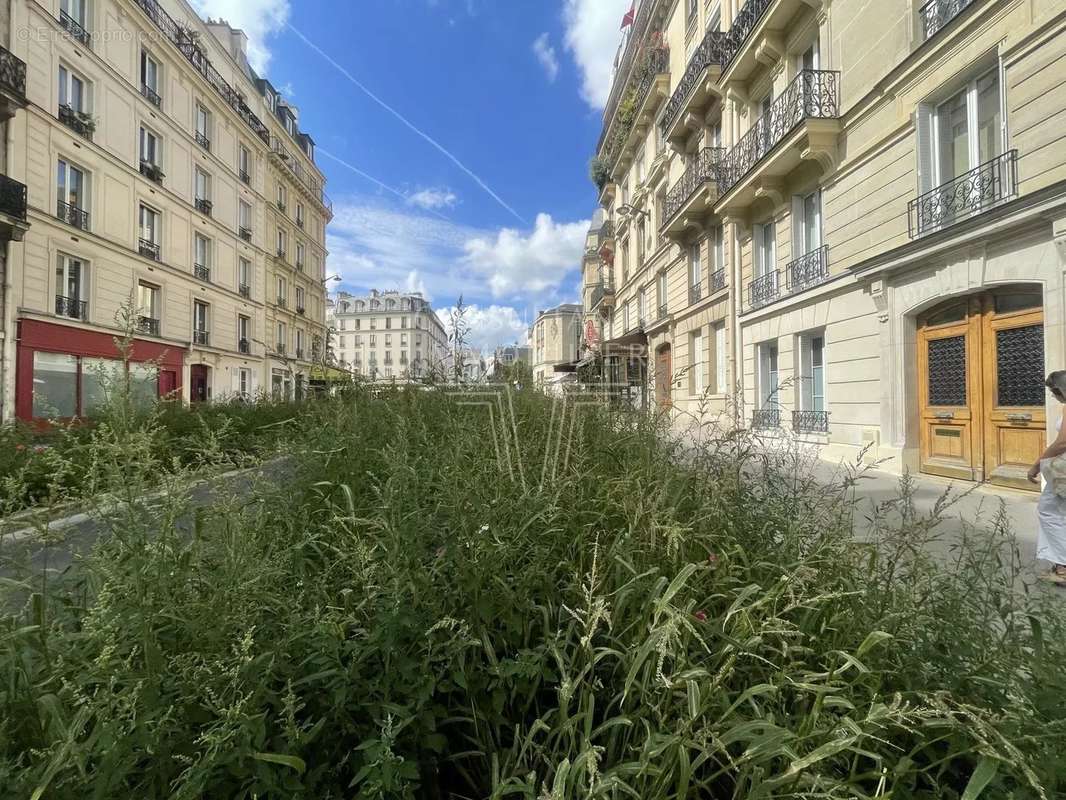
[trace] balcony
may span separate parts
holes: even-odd
[[[689,61],[685,72],[666,106],[659,124],[664,139],[676,142],[688,135],[690,122],[702,124],[702,120],[690,119],[689,112],[707,107],[714,97],[718,95],[717,84],[722,65],[729,56],[732,39],[730,33],[709,30]]]
[[[211,145],[211,140],[203,133],[198,130],[195,134],[195,140],[197,144],[210,153]]]
[[[210,340],[210,336],[209,331],[193,329],[193,343],[202,346],[209,346]]]
[[[4,175],[0,175],[0,241],[21,241],[25,232],[29,227],[27,220],[27,186]]]
[[[279,295],[276,299],[276,306],[282,308],[286,308],[287,304],[287,301],[285,297]]]
[[[138,252],[145,257],[156,261],[160,261],[160,247],[159,243],[149,240],[141,238],[138,243]]]
[[[159,166],[147,161],[141,160],[139,168],[140,173],[154,182],[161,185],[165,174]]]
[[[138,316],[136,325],[138,332],[156,337],[160,336],[160,319],[144,316]]]
[[[18,108],[26,107],[26,63],[4,48],[0,46],[0,120],[10,119]]]
[[[662,303],[657,306],[657,313],[656,320],[657,322],[662,321],[666,319],[668,315],[668,306],[666,303]]]
[[[792,411],[792,426],[793,430],[798,432],[829,433],[829,413],[822,411]]]
[[[272,137],[270,155],[274,157],[277,162],[286,166],[295,177],[297,187],[323,208],[327,215],[332,219],[332,206],[330,201],[323,191],[321,180],[311,171],[304,166],[299,159],[290,153],[278,137]]]
[[[702,299],[702,283],[696,283],[689,286],[689,304],[694,305]]]
[[[196,263],[194,266],[194,276],[199,280],[206,282],[210,282],[210,268],[202,264]]]
[[[718,191],[717,177],[720,163],[724,155],[724,148],[704,148],[697,155],[695,160],[687,169],[666,195],[663,207],[663,218],[662,233],[673,238],[683,236],[689,227],[700,227],[700,216],[709,211],[717,197]]]
[[[303,359],[304,355],[304,349],[298,346],[295,350],[295,358],[301,360]]]
[[[238,289],[240,296],[246,298],[250,298],[251,287],[247,284],[240,284]]]
[[[299,304],[295,306],[295,310],[298,315],[305,315],[306,311],[305,306]]]
[[[711,274],[709,278],[710,292],[712,294],[725,289],[727,277],[725,268],[723,268]]]
[[[305,225],[305,222],[303,218],[298,216],[295,220],[295,225],[301,229],[304,229]]]
[[[602,302],[606,308],[614,305],[615,290],[612,284],[601,283],[593,287],[590,299],[590,309],[594,309]]]
[[[90,217],[88,212],[75,205],[59,201],[57,204],[57,218],[75,227],[84,231],[89,231],[89,227]]]
[[[609,169],[624,168],[636,153],[636,144],[641,134],[646,132],[669,88],[669,51],[665,48],[657,47],[644,51],[642,63],[635,65],[629,84],[632,92],[632,111],[625,114],[620,113],[615,116],[604,144],[603,157]]]
[[[67,105],[60,105],[58,111],[58,117],[59,121],[78,134],[91,141],[95,127],[95,123],[92,117],[86,112],[75,110]]]
[[[910,238],[919,238],[980,214],[1014,197],[1017,192],[1017,150],[1011,150],[962,175],[951,180],[911,201],[908,205],[908,223]]]
[[[83,321],[87,319],[87,301],[57,295],[55,298],[55,315]]]
[[[286,211],[286,204],[279,200],[276,204],[277,209],[284,214]]]
[[[155,107],[160,108],[161,106],[161,97],[155,90],[147,85],[142,83],[141,86],[141,93],[144,98]]]
[[[195,206],[197,210],[207,216],[211,216],[213,207],[212,201],[202,198],[195,198]]]
[[[245,338],[241,338],[238,342],[238,351],[242,354],[250,354],[251,350],[250,341]]]
[[[934,36],[967,8],[973,4],[974,0],[931,0],[919,9],[919,15],[926,41]]]
[[[779,408],[764,408],[762,409],[756,409],[753,413],[752,428],[756,430],[767,430],[780,428],[781,422],[781,413]]]
[[[828,245],[823,246],[803,255],[785,266],[786,292],[793,294],[812,288],[825,282],[829,278]]]
[[[276,257],[280,260],[285,261],[286,257],[286,251],[282,248],[278,248],[276,252]]]
[[[251,178],[248,172],[241,168],[238,172],[238,176],[241,181],[246,184],[250,184]]]
[[[718,189],[720,197],[731,207],[745,207],[758,197],[766,196],[774,198],[776,205],[783,201],[784,190],[781,183],[803,160],[816,160],[826,172],[835,164],[839,129],[839,72],[804,69],[773,102],[770,108],[723,158],[720,165]]]
[[[239,234],[240,238],[247,242],[251,242],[252,238],[252,230],[249,228],[243,227],[239,227]]]
[[[275,352],[280,355],[284,355],[286,351],[286,347],[284,343],[278,342],[280,343],[276,343]]]
[[[91,46],[91,36],[84,26],[64,11],[60,10],[59,19],[60,25],[68,34],[73,39],[88,47]]]
[[[758,309],[778,299],[780,295],[779,271],[774,271],[757,278],[749,283],[748,294],[749,310]]]
[[[771,71],[786,57],[786,41],[789,30],[803,23],[798,17],[804,12],[816,13],[829,3],[822,0],[748,0],[734,18],[730,29],[731,39],[730,52],[722,68],[722,83],[747,82],[752,78],[760,65]]]

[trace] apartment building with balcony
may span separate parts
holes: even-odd
[[[383,382],[444,378],[449,350],[447,334],[431,304],[418,292],[408,292],[371,290],[367,295],[355,295],[341,291],[331,299],[328,315],[332,353],[335,365],[359,377]]]
[[[193,402],[264,392],[297,394],[317,353],[325,354],[325,227],[332,215],[310,137],[299,129],[295,111],[247,64],[244,34],[222,22],[204,22],[184,0],[54,0],[43,3],[15,1],[13,24],[33,34],[17,38],[18,54],[27,64],[27,110],[12,127],[12,147],[28,188],[30,228],[11,263],[11,312],[5,325],[13,343],[5,349],[5,362],[16,364],[16,379],[5,384],[5,418],[71,417],[88,413],[94,371],[118,365],[114,338],[128,322],[133,331],[132,367],[157,396],[176,395]],[[293,198],[291,242],[304,255],[304,271],[278,263],[275,247],[282,222],[275,202],[282,185]],[[293,306],[280,312],[274,304],[282,276]]]
[[[788,429],[837,454],[885,459],[890,467],[1023,488],[1025,471],[1042,449],[1051,412],[1041,384],[1044,373],[1064,366],[1062,276],[1066,258],[1066,152],[1060,139],[1066,106],[1066,7],[1052,0],[961,0],[860,4],[829,0],[761,0],[676,3],[672,14],[691,14],[705,30],[703,44],[688,52],[683,76],[673,81],[677,35],[673,16],[654,17],[658,4],[649,0],[649,35],[660,29],[671,45],[670,98],[656,116],[657,135],[673,149],[666,161],[689,160],[682,181],[668,191],[665,230],[685,227],[705,245],[689,257],[688,286],[704,291],[705,264],[723,265],[728,300],[725,326],[726,380],[738,382],[744,411],[737,421],[770,434]],[[621,158],[600,198],[613,217],[627,176]],[[703,334],[695,337],[705,377],[717,368]],[[670,323],[670,349],[679,354],[686,345],[681,326]],[[666,347],[649,334],[649,354]],[[664,180],[636,199],[662,191]],[[666,396],[685,391],[681,379]]]

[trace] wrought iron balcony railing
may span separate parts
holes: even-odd
[[[211,142],[209,138],[204,134],[198,131],[195,134],[195,139],[198,145],[200,145],[204,150],[210,151],[211,146]]]
[[[250,354],[251,351],[250,342],[247,338],[241,338],[238,342],[238,351],[243,354]]]
[[[752,422],[752,428],[758,430],[775,429],[780,427],[781,423],[781,411],[777,408],[763,408],[754,410]]]
[[[749,309],[755,309],[764,306],[776,300],[779,296],[780,289],[779,272],[773,271],[751,281],[748,288],[749,302]]]
[[[204,346],[209,346],[210,340],[210,335],[208,331],[195,329],[193,331],[193,340],[194,344]]]
[[[73,204],[66,203],[62,201],[57,201],[57,218],[75,227],[85,231],[89,231],[90,216],[88,212]]]
[[[594,308],[608,296],[613,296],[614,292],[614,287],[606,283],[601,283],[593,287],[590,299],[590,307]]]
[[[147,161],[141,160],[139,169],[140,173],[154,182],[161,184],[165,174],[159,166]]]
[[[295,218],[295,223],[300,229],[304,229],[305,223],[304,219],[299,216]]]
[[[283,260],[286,258],[286,252],[283,248],[278,248],[276,252],[276,257]]]
[[[240,238],[248,242],[252,241],[252,229],[244,227],[240,227],[239,232]]]
[[[275,352],[279,354],[284,355],[286,351],[286,345],[280,342],[275,345]]]
[[[55,311],[56,315],[79,320],[85,320],[87,317],[87,301],[83,301],[77,298],[71,298],[57,295],[55,298]]]
[[[823,246],[803,255],[786,265],[785,269],[786,283],[786,288],[789,293],[794,293],[802,291],[822,283],[829,278],[828,245]]]
[[[726,270],[723,268],[711,274],[709,279],[710,291],[712,294],[725,288],[726,284]]]
[[[665,134],[680,115],[704,71],[711,65],[722,65],[730,55],[732,38],[729,32],[708,30],[700,44],[692,54],[685,72],[666,106],[660,121],[660,129]]]
[[[246,284],[239,284],[239,294],[243,297],[250,298],[250,293],[251,289],[250,285]]]
[[[911,238],[917,238],[942,229],[983,212],[1014,196],[1017,191],[1017,150],[1011,150],[951,180],[911,201],[908,206],[909,233]]]
[[[202,264],[196,263],[194,266],[194,276],[199,280],[206,282],[210,282],[210,268]]]
[[[751,128],[721,160],[719,174],[719,191],[722,195],[738,183],[795,128],[804,120],[813,118],[832,119],[839,117],[839,73],[834,71],[814,70],[802,70],[783,92],[772,103],[770,109],[755,122]]]
[[[195,36],[187,27],[180,25],[162,8],[157,0],[133,0],[149,18],[152,22],[179,50],[193,66],[236,112],[243,120],[265,143],[269,144],[270,138],[269,131],[265,125],[251,110],[242,96],[228,84],[221,74],[214,68]]]
[[[299,315],[305,315],[306,311],[305,306],[301,305],[297,305],[295,308],[296,313]]]
[[[250,184],[250,176],[248,172],[242,169],[238,171],[239,179],[246,184]]]
[[[668,315],[668,307],[667,303],[660,303],[657,308],[657,320],[660,321],[664,320]]]
[[[20,98],[25,98],[26,82],[26,63],[4,48],[0,46],[0,86]]]
[[[330,201],[323,191],[321,181],[311,172],[305,168],[299,159],[291,155],[278,137],[273,137],[271,144],[271,153],[287,167],[312,197],[332,216],[332,206]]]
[[[734,18],[730,30],[731,39],[730,50],[723,66],[723,72],[737,53],[741,51],[760,20],[775,0],[748,0]]]
[[[806,432],[829,433],[829,413],[824,411],[797,410],[792,412],[792,429],[799,432]]]
[[[694,305],[702,299],[702,283],[697,283],[689,286],[689,301],[690,305]]]
[[[287,305],[287,301],[285,297],[279,295],[276,299],[276,304],[278,307],[285,308]]]
[[[280,200],[276,202],[277,209],[283,213],[286,211],[286,204]]]
[[[141,88],[141,95],[153,105],[157,107],[161,107],[161,97],[155,90],[145,84],[142,83]]]
[[[27,186],[4,175],[0,175],[0,213],[23,221],[27,220]]]
[[[71,37],[80,42],[86,46],[91,46],[91,36],[84,26],[64,11],[60,10],[59,19],[61,25]]]
[[[665,196],[663,207],[662,226],[667,225],[677,214],[694,194],[708,182],[716,180],[718,176],[719,165],[725,153],[723,148],[708,148],[701,149],[694,161]]]
[[[643,62],[635,65],[627,82],[626,99],[627,108],[631,101],[633,109],[639,109],[646,101],[657,75],[667,72],[669,68],[669,50],[663,47],[655,47],[642,50]],[[605,118],[610,120],[609,128],[605,129],[605,134],[601,139],[605,161],[609,167],[613,168],[622,151],[621,145],[625,142],[633,128],[633,114],[624,117],[621,115]]]
[[[204,198],[195,198],[195,206],[198,211],[208,216],[212,214],[213,205],[212,201]]]
[[[968,7],[972,4],[974,0],[931,0],[919,9],[919,15],[923,28],[925,40],[932,37]]]
[[[160,260],[160,244],[143,238],[140,238],[138,244],[138,250],[141,255],[156,261]]]
[[[295,357],[298,359],[303,359],[304,355],[304,351],[303,348],[297,347],[295,350]]]
[[[68,105],[60,105],[58,109],[58,117],[59,121],[83,137],[87,139],[91,140],[95,128],[95,124],[92,118],[88,113],[76,110]]]
[[[631,27],[626,47],[615,73],[615,76],[605,109],[604,118],[605,123],[600,140],[597,144],[597,152],[601,148],[609,133],[610,124],[613,120],[618,106],[623,97],[623,91],[629,84],[629,80],[623,80],[629,73],[638,52],[644,40],[646,31],[650,20],[652,3],[642,2],[637,12],[636,19]]]
[[[138,316],[137,321],[137,329],[139,332],[158,337],[160,334],[160,319],[144,316]]]

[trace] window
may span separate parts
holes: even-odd
[[[820,51],[817,39],[810,47],[801,54],[797,65],[799,70],[816,70],[820,69]]]
[[[665,312],[667,305],[667,296],[668,290],[667,273],[665,272],[660,272],[657,278],[657,300],[659,308]]]
[[[138,281],[138,301],[137,313],[140,318],[157,322],[160,320],[161,303],[160,302],[160,287],[143,281]],[[158,330],[154,332],[158,336]]]
[[[287,195],[287,191],[286,187],[283,183],[279,182],[277,186],[277,205],[279,209],[284,211],[286,207]]]
[[[195,200],[205,200],[210,201],[211,197],[211,180],[209,175],[198,167],[195,171]]]
[[[88,113],[88,97],[87,84],[85,80],[65,66],[59,66],[59,106],[67,107],[74,112]]]
[[[56,277],[56,314],[76,319],[84,319],[87,296],[85,283],[86,279],[86,264],[80,259],[61,254],[57,255]]]
[[[772,221],[768,223],[753,225],[753,242],[756,278],[766,276],[775,270],[776,262],[776,248],[775,225]]]
[[[778,407],[779,397],[778,348],[776,342],[769,342],[758,345],[758,363],[759,367],[758,380],[758,409],[774,409]]]
[[[369,346],[372,347],[376,347],[376,336],[375,334],[371,334],[370,336],[369,334]]]
[[[725,394],[729,392],[727,372],[726,327],[724,322],[713,326],[715,379],[714,392],[718,394]]]
[[[200,301],[194,301],[193,318],[193,328],[194,334],[206,334],[209,329],[209,305]],[[206,344],[206,339],[201,340],[197,337],[197,344]]]
[[[252,391],[252,377],[251,370],[246,368],[240,368],[238,371],[238,391],[241,397],[246,398],[250,398]]]
[[[702,395],[706,390],[706,361],[703,332],[700,328],[690,334],[690,354],[691,394],[696,395]]]
[[[282,257],[284,257],[287,251],[287,232],[283,229],[279,228],[277,231],[277,254]]]
[[[297,241],[296,246],[296,266],[301,268],[304,264],[304,260],[305,248],[302,242]]]
[[[384,338],[384,342],[386,347],[391,347],[392,343],[392,341],[391,334],[386,334]]]
[[[210,149],[211,131],[211,114],[202,104],[197,104],[195,113],[196,137],[196,142],[206,149]]]
[[[198,273],[201,271],[208,272],[211,265],[211,243],[207,238],[199,234],[194,234],[194,263]]]
[[[639,187],[644,183],[646,176],[646,156],[645,149],[642,147],[636,159],[635,178],[635,187]]]
[[[707,30],[716,31],[721,31],[722,19],[722,13],[721,4],[719,3],[712,8],[708,5],[708,11],[706,25]]]
[[[962,90],[938,106],[933,116],[933,143],[936,148],[933,161],[934,177],[928,189],[946,183],[991,160],[1002,153],[1003,143],[998,69],[993,69],[969,84]]]
[[[701,287],[702,275],[701,252],[701,243],[698,241],[691,244],[688,249],[689,273],[690,286],[698,291]]]
[[[296,290],[295,301],[296,299],[296,308],[299,310],[305,308],[305,292],[303,287],[297,287]]]
[[[145,205],[141,205],[139,215],[140,237],[146,243],[157,245],[160,243],[161,233],[161,220],[159,212]]]
[[[298,356],[301,356],[303,354],[304,346],[304,331],[298,328],[295,332],[296,342],[296,351]]]
[[[647,287],[642,287],[638,296],[638,318],[642,324],[648,320],[647,305]]]
[[[252,270],[251,263],[248,259],[241,257],[238,261],[238,287],[241,294],[247,296],[249,295],[252,281]]]
[[[686,0],[686,25],[689,26],[695,24],[698,14],[699,0]]]
[[[820,190],[808,194],[795,197],[793,203],[793,211],[795,222],[794,229],[795,233],[794,252],[796,257],[815,251],[821,246],[821,203]]]
[[[282,277],[277,277],[277,293],[278,303],[282,305],[285,301],[287,296],[287,287],[286,280]]]
[[[153,166],[161,166],[161,145],[159,139],[155,133],[142,125],[140,131],[140,161]]]
[[[251,161],[250,152],[246,146],[240,143],[239,148],[238,163],[239,177],[245,182],[250,181],[251,171],[250,167]]]
[[[33,377],[33,408],[32,413],[35,418],[68,417],[78,416],[78,358],[72,355],[34,352]]]
[[[286,323],[279,321],[276,325],[276,348],[278,352],[284,353],[287,334]]]
[[[85,28],[87,21],[87,15],[86,0],[61,0],[60,6],[61,12],[79,25]]]
[[[144,93],[147,98],[157,105],[159,105],[160,80],[159,63],[145,50],[141,50],[140,66],[141,82]]]
[[[801,379],[800,408],[805,411],[822,412],[826,411],[825,398],[825,360],[824,333],[818,332],[800,336],[800,371]]]
[[[302,203],[297,203],[296,208],[296,221],[299,226],[303,227],[305,221],[304,216],[304,207]]]
[[[251,319],[243,315],[238,315],[238,337],[240,348],[243,352],[247,352],[246,345],[250,344],[251,336]]]
[[[83,225],[78,223],[83,216],[75,212],[87,210],[86,186],[87,182],[85,173],[79,168],[60,158],[57,167],[57,182],[58,212],[61,217],[80,227],[87,227],[87,222]]]

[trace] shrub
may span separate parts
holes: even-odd
[[[188,514],[180,498],[125,514],[81,569],[63,579],[16,584],[0,632],[0,786],[19,797],[502,798],[1051,798],[1065,792],[1063,692],[1066,688],[1066,640],[1060,605],[1014,589],[1018,556],[1002,515],[959,543],[950,564],[938,564],[922,548],[938,520],[915,512],[907,485],[889,513],[878,514],[879,545],[854,542],[849,491],[861,474],[833,487],[804,476],[801,453],[768,451],[746,435],[709,431],[694,453],[666,443],[653,423],[585,407],[573,415],[530,393],[510,395],[494,407],[458,404],[443,391],[352,387],[337,398],[302,408],[285,480],[255,482],[250,493],[220,498],[208,514]]]

